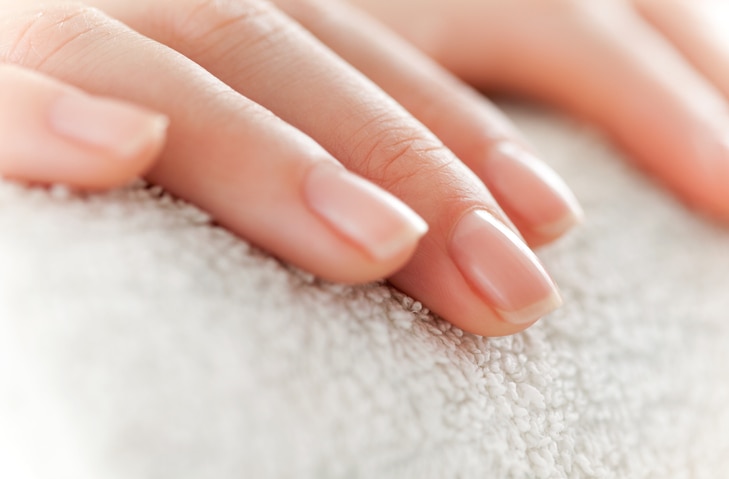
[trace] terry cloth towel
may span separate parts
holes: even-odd
[[[566,306],[522,334],[490,340],[466,334],[431,315],[422,304],[381,283],[352,287],[324,283],[280,263],[213,224],[196,209],[143,184],[97,196],[76,196],[59,189],[27,189],[8,183],[0,183],[0,477],[9,479],[390,478],[729,478],[729,229],[693,214],[619,158],[621,154],[589,129],[534,107],[511,105],[507,111],[573,187],[587,212],[583,227],[539,253],[561,287]]]

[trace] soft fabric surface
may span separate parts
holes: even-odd
[[[725,478],[729,471],[729,230],[696,216],[619,159],[619,154],[593,133],[549,113],[512,105],[508,110],[573,187],[588,213],[585,226],[540,254],[560,285],[567,305],[521,335],[489,340],[466,334],[431,316],[423,306],[381,283],[351,288],[323,283],[283,265],[217,227],[194,208],[140,185],[91,198],[0,183],[0,477],[13,479],[232,478]]]

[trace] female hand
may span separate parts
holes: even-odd
[[[557,238],[578,220],[580,212],[572,195],[555,174],[537,160],[508,122],[480,97],[400,41],[341,4],[298,0],[280,0],[274,4],[259,0],[89,0],[85,5],[26,1],[0,0],[0,171],[9,176],[39,182],[61,182],[90,189],[116,186],[150,168],[146,177],[207,210],[231,231],[324,278],[355,283],[391,275],[389,280],[453,323],[478,334],[501,335],[519,331],[556,307],[560,300],[553,282],[517,232],[512,220],[532,245]],[[348,57],[370,80],[332,52],[324,43]]]
[[[626,149],[640,166],[652,173],[688,203],[711,215],[729,219],[729,50],[729,4],[724,0],[435,0],[424,2],[417,0],[354,0],[465,80],[486,90],[507,92],[538,98],[573,112],[598,124]]]

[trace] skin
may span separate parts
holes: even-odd
[[[726,133],[729,87],[729,49],[726,36],[727,6],[723,0],[519,0],[509,1],[495,0],[442,2],[354,0],[464,80],[486,90],[526,96],[550,103],[595,123],[622,145],[636,163],[662,181],[682,199],[702,211],[725,220],[729,217],[729,193],[726,187],[729,152]],[[417,6],[417,21],[409,20]]]
[[[499,111],[457,77],[481,88],[521,94],[553,103],[600,125],[630,152],[636,161],[692,205],[712,215],[729,218],[729,198],[723,189],[727,148],[722,136],[729,80],[722,68],[727,54],[710,28],[678,21],[689,14],[702,19],[699,3],[541,0],[356,0],[357,8],[337,0],[89,0],[81,4],[0,0],[0,170],[5,176],[37,183],[61,182],[92,191],[114,187],[142,175],[203,208],[232,231],[307,270],[333,281],[362,282],[384,277],[456,325],[483,336],[517,333],[559,304],[555,287],[529,248],[552,241],[578,223],[582,212],[567,187],[537,158],[527,142]],[[416,49],[381,25],[380,20],[415,45]]]

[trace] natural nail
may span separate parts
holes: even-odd
[[[168,125],[168,119],[163,115],[157,114],[135,106],[111,99],[96,97],[81,93],[74,92],[63,95],[52,103],[49,113],[49,122],[52,129],[61,136],[84,145],[113,151],[120,157],[125,158],[132,157],[157,138],[163,135]]]
[[[501,142],[494,148],[484,164],[482,175],[487,178],[489,186],[498,196],[503,205],[521,217],[535,232],[548,237],[555,237],[564,233],[582,220],[583,211],[571,190],[554,170],[526,150],[513,143]]]
[[[556,287],[536,256],[512,231],[485,210],[473,210],[462,217],[454,229],[449,245],[451,257],[465,278],[472,286],[501,316],[505,321],[516,324],[531,323],[560,306],[562,302]]]
[[[410,249],[428,230],[426,222],[399,199],[365,180],[349,172],[345,168],[327,163],[323,163],[312,168],[305,181],[304,194],[307,202],[312,209],[332,227],[341,234],[361,247],[376,260],[385,261],[396,257]]]

